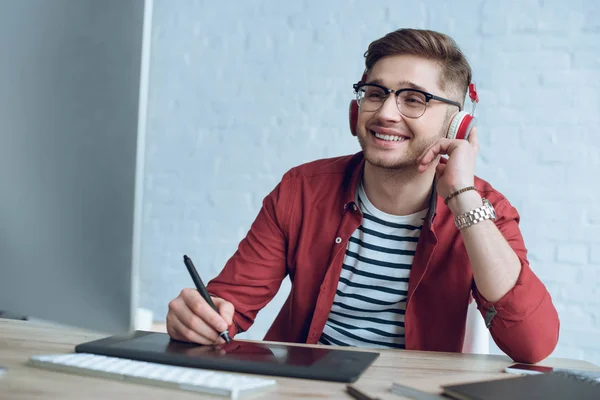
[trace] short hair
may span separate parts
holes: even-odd
[[[383,57],[395,55],[410,55],[417,56],[437,62],[441,68],[441,78],[439,84],[442,90],[453,89],[460,95],[460,100],[462,104],[472,77],[472,70],[465,56],[453,39],[447,35],[430,30],[412,29],[400,29],[389,33],[383,37],[372,42],[364,54],[366,70],[368,73],[376,63]]]

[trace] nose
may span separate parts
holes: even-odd
[[[402,117],[399,111],[397,103],[397,99],[394,93],[390,93],[386,100],[384,102],[381,107],[377,112],[377,117],[385,121],[396,122],[400,121]]]

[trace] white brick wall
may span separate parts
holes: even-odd
[[[314,159],[351,153],[360,149],[347,128],[347,106],[352,94],[351,84],[359,79],[363,66],[363,53],[371,40],[400,27],[432,28],[452,35],[464,50],[472,64],[481,99],[478,109],[481,143],[477,173],[501,190],[521,212],[521,224],[533,268],[549,287],[562,321],[560,343],[553,356],[584,358],[600,365],[600,214],[598,189],[600,100],[600,6],[595,0],[433,1],[258,1],[227,3],[155,0],[150,89],[142,262],[142,304],[164,318],[168,301],[191,282],[181,261],[182,253],[191,255],[206,281],[215,276],[236,248],[257,213],[262,200],[289,167]],[[261,338],[285,297],[286,287],[260,315],[248,337]]]

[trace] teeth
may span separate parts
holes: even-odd
[[[388,141],[401,141],[406,139],[403,137],[391,135],[383,135],[376,132],[374,132],[374,134],[377,138]]]

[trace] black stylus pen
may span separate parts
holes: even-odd
[[[186,255],[183,256],[184,263],[197,289],[200,294],[209,305],[218,313],[218,310],[211,298],[196,269],[191,259]],[[227,329],[219,334],[228,344],[231,341]]]

